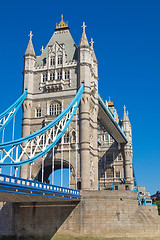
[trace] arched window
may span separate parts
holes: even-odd
[[[49,115],[53,116],[51,115],[56,116],[60,114],[62,110],[62,106],[61,103],[51,103],[49,107]]]
[[[71,134],[71,139],[72,143],[75,143],[76,141],[76,134],[74,130],[73,130]]]

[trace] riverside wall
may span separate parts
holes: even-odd
[[[41,202],[27,203],[3,203],[1,207],[0,216],[0,239],[4,239],[10,236],[12,240],[25,239],[31,240],[35,239],[42,240],[48,240],[52,238],[55,233],[83,236],[114,237],[153,236],[160,236],[160,216],[158,216],[157,206],[138,206],[136,193],[129,191],[82,191],[82,198],[81,202],[77,204],[74,202],[49,202],[45,203]]]

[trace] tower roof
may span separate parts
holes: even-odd
[[[47,45],[43,50],[41,55],[37,57],[36,61],[36,65],[42,65],[43,63],[43,59],[48,57],[49,46],[52,46],[56,41],[59,45],[64,44],[65,51],[67,55],[67,60],[68,62],[71,61],[76,58],[76,53],[77,47],[73,39],[69,30],[68,23],[68,22],[64,24],[68,24],[63,26],[63,20],[61,20],[61,22],[57,25],[54,33],[49,41]]]
[[[32,37],[33,37],[32,31],[31,30],[29,35],[28,35],[30,38],[28,45],[26,50],[25,55],[30,55],[35,56],[35,53],[32,41]]]
[[[86,26],[84,21],[82,26],[83,30],[83,31],[79,45],[79,47],[84,46],[89,47],[89,45],[85,31]]]

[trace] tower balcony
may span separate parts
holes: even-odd
[[[56,80],[48,80],[44,82],[41,82],[40,84],[40,88],[45,90],[47,92],[51,92],[60,91],[64,89],[64,80],[62,79],[58,79]]]

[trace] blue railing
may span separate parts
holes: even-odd
[[[81,197],[80,192],[80,191],[63,187],[57,186],[39,182],[11,176],[7,176],[2,174],[0,174],[0,192],[4,192],[21,194],[34,195],[39,196],[50,197],[67,199],[72,200],[80,200]]]
[[[17,112],[21,106],[25,99],[27,95],[27,90],[25,90],[23,94],[14,102],[16,103],[14,103],[7,109],[2,113],[0,115],[0,120],[2,121],[3,118],[12,111],[13,111],[10,115],[8,119],[5,123],[0,126],[0,132],[4,129],[14,116]],[[15,109],[14,111],[12,110]]]

